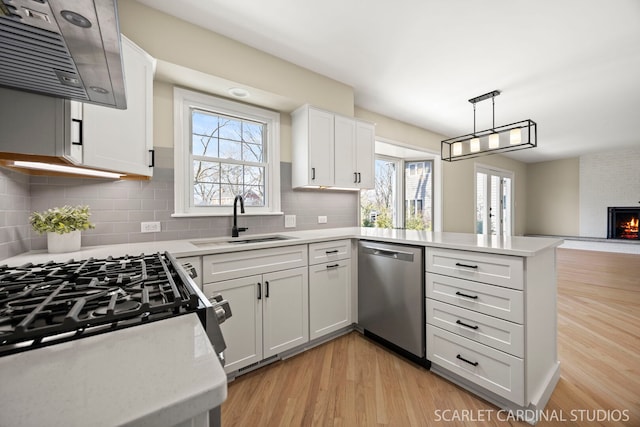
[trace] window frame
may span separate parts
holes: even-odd
[[[191,114],[194,109],[208,112],[266,124],[265,150],[264,154],[266,158],[265,175],[265,206],[245,206],[246,215],[281,215],[280,176],[280,113],[226,99],[181,88],[174,87],[173,95],[174,109],[174,212],[171,217],[198,216],[228,216],[233,214],[233,206],[196,206],[192,205],[193,195],[193,174],[192,167],[193,157],[191,148],[192,128]]]
[[[376,138],[376,140],[387,144],[418,151],[420,151],[425,155],[415,156],[399,157],[383,154],[375,153],[374,160],[382,160],[388,162],[395,163],[397,170],[402,172],[396,173],[395,186],[400,196],[396,195],[394,201],[393,226],[399,228],[405,228],[406,224],[405,189],[405,176],[404,174],[406,162],[423,162],[423,172],[425,167],[425,162],[429,162],[431,166],[432,182],[431,190],[432,192],[432,232],[442,232],[442,211],[443,207],[442,196],[442,161],[438,153],[430,150],[381,138]],[[362,224],[362,207],[359,200],[358,220],[358,224]],[[422,201],[423,207],[424,209],[424,201]]]

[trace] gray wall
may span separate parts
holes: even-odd
[[[30,249],[30,228],[28,220],[30,209],[29,176],[6,169],[0,168],[0,260],[9,257],[19,254]]]
[[[527,202],[526,229],[528,234],[567,236],[579,236],[579,220],[580,216],[579,203],[579,171],[580,161],[578,157],[529,164],[527,168],[527,179],[526,198]]]
[[[92,213],[91,220],[97,228],[82,232],[82,246],[89,246],[110,244],[226,236],[231,236],[232,217],[220,217],[172,218],[173,208],[173,168],[155,168],[152,181],[121,181],[35,176],[28,176],[0,169],[0,192],[3,196],[0,214],[0,259],[15,255],[28,250],[46,248],[46,237],[31,230],[28,224],[28,217],[31,211],[41,211],[52,207],[66,205],[89,205]],[[292,191],[291,186],[291,163],[281,162],[281,203],[283,212],[296,215],[297,228],[284,229],[284,216],[239,216],[239,225],[250,228],[244,235],[310,229],[356,226],[359,206],[359,196],[357,192],[322,191]],[[173,164],[173,149],[155,147],[159,166]],[[160,233],[140,233],[140,221],[160,221],[162,229]],[[317,224],[317,215],[325,215],[329,218],[327,224]]]

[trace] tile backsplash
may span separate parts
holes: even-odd
[[[153,180],[147,181],[120,181],[34,176],[27,176],[0,168],[0,193],[3,199],[0,214],[0,260],[31,249],[46,249],[46,237],[31,230],[28,224],[28,217],[31,211],[41,211],[52,207],[66,205],[89,205],[91,209],[91,221],[96,225],[95,229],[82,232],[82,246],[210,237],[231,236],[232,217],[210,217],[172,218],[174,204],[173,185],[173,169],[155,167]],[[359,206],[359,192],[291,190],[291,163],[281,162],[281,207],[284,213],[296,215],[296,228],[284,229],[284,216],[255,216],[239,215],[238,225],[250,228],[244,235],[310,229],[356,226]],[[161,148],[155,151],[160,165],[172,164],[173,149]],[[141,221],[161,221],[162,232],[140,233]],[[318,215],[328,216],[328,223],[317,224]]]
[[[30,214],[30,203],[29,176],[6,169],[0,168],[0,260],[21,253],[30,249],[30,227],[28,218]]]

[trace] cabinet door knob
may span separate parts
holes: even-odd
[[[269,296],[269,282],[267,281],[265,281],[265,298],[268,298]]]
[[[356,172],[354,172],[354,183],[357,183],[358,181],[358,173]]]
[[[262,283],[257,283],[258,294],[257,299],[260,300],[262,299],[261,284]]]
[[[314,180],[316,179],[315,172],[315,168],[313,167],[311,168],[312,172],[312,176],[311,179]]]

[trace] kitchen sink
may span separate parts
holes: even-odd
[[[240,244],[255,243],[266,242],[286,240],[292,239],[291,237],[283,236],[269,236],[267,237],[251,238],[236,240],[230,240],[226,243],[233,244]]]
[[[293,237],[278,235],[272,236],[260,236],[243,238],[239,238],[231,240],[223,239],[192,241],[191,243],[196,246],[201,247],[205,247],[215,245],[226,245],[233,244],[231,245],[242,244],[261,243],[279,241],[294,239]]]

